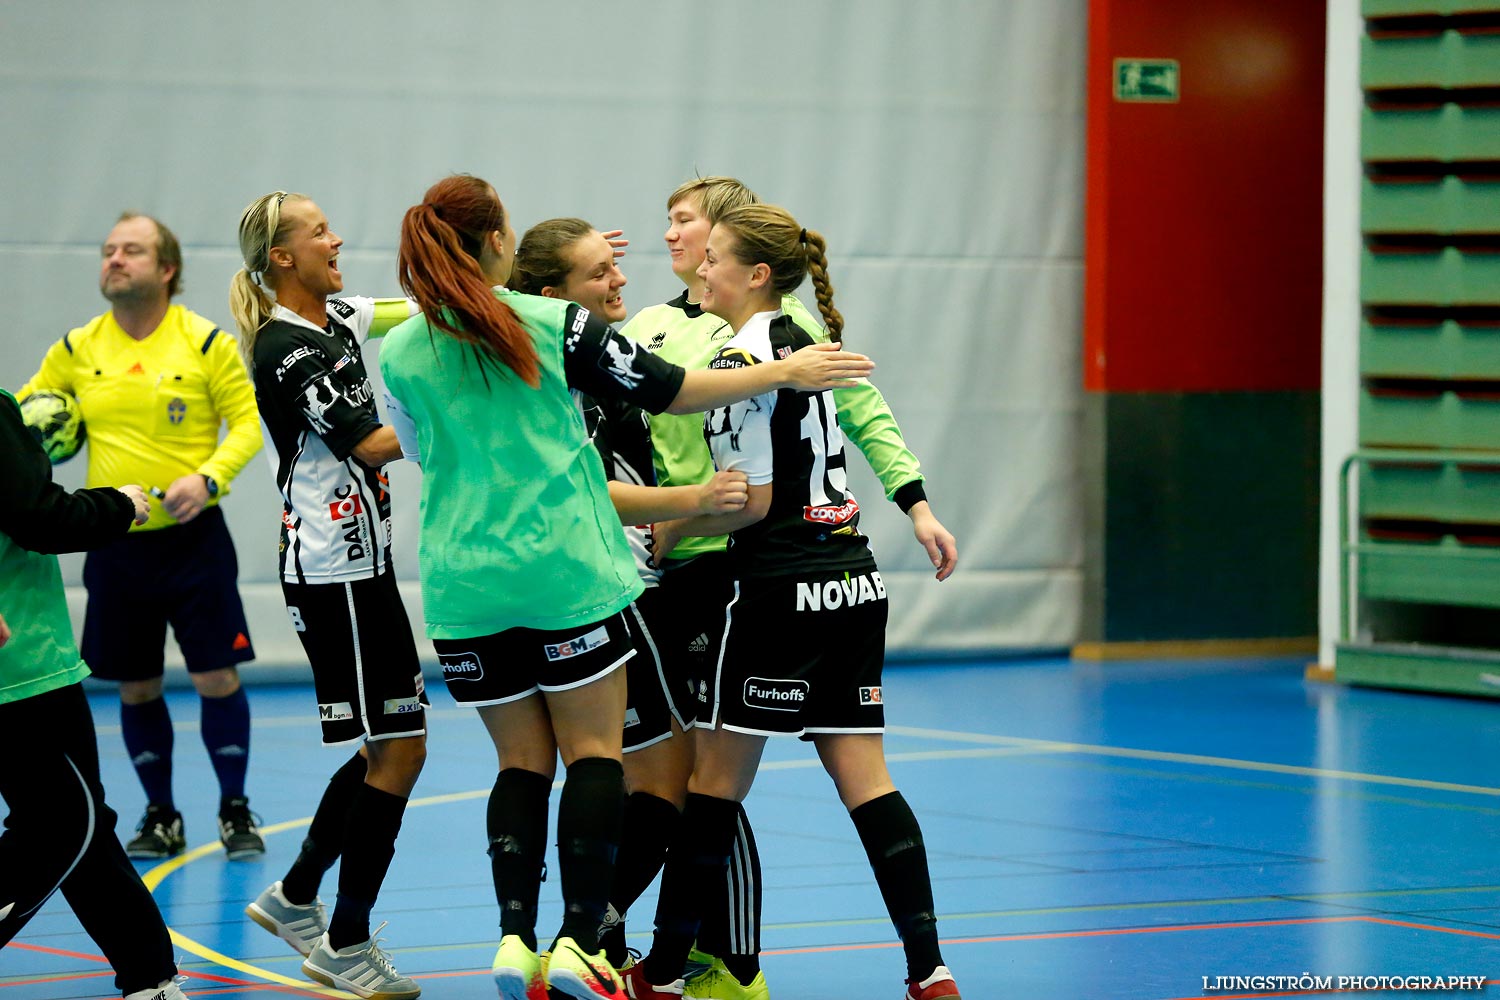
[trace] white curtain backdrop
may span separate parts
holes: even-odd
[[[162,0],[147,5],[51,0],[0,3],[0,291],[10,319],[0,336],[0,384],[15,390],[35,369],[49,343],[107,307],[97,292],[97,246],[123,208],[160,216],[185,244],[183,303],[233,330],[226,304],[240,210],[253,198],[277,187],[310,193],[346,242],[341,263],[350,293],[397,294],[394,254],[400,216],[435,179],[459,170],[494,182],[520,230],[548,216],[575,215],[628,232],[626,300],[634,310],[678,294],[661,242],[667,193],[696,172],[733,174],[829,237],[832,276],[850,345],[877,358],[879,383],[923,465],[935,512],[960,539],[961,570],[939,586],[903,518],[856,459],[854,482],[891,595],[893,652],[958,652],[1068,646],[1079,631],[1082,547],[1079,466],[1086,0],[762,1],[752,6],[681,2],[522,4],[494,0],[214,3]],[[262,664],[303,663],[275,581],[278,498],[263,455],[236,480],[225,506],[239,553],[242,591]],[[421,630],[415,566],[417,470],[394,469],[398,554],[414,628]],[[60,481],[81,485],[83,460],[58,468]],[[76,609],[81,557],[64,559]]]

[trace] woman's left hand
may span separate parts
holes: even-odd
[[[682,537],[678,529],[678,521],[662,521],[652,525],[651,533],[652,545],[652,562],[659,568],[675,547]]]
[[[875,369],[875,363],[865,355],[841,350],[840,345],[835,343],[817,343],[801,348],[783,360],[774,363],[783,366],[780,381],[784,386],[802,391],[819,391],[856,385],[858,380],[866,377]]]
[[[958,558],[956,539],[938,520],[933,514],[927,501],[923,500],[913,505],[908,512],[913,524],[915,537],[927,552],[933,567],[937,570],[935,578],[939,581],[947,579],[956,569]]]

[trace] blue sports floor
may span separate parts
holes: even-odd
[[[1090,664],[1045,660],[893,666],[887,669],[888,750],[893,773],[924,825],[946,958],[967,1000],[1291,996],[1285,988],[1216,988],[1218,977],[1438,975],[1500,977],[1500,778],[1496,774],[1500,704],[1305,683],[1300,659]],[[214,837],[216,790],[197,734],[195,697],[169,693],[177,729],[177,796],[192,847],[182,859],[143,870],[175,934],[194,997],[331,996],[302,979],[292,950],[241,916],[242,907],[290,864],[322,785],[344,753],[319,747],[310,687],[253,688],[252,805],[264,818],[269,850],[264,862],[226,862]],[[749,802],[765,866],[765,970],[777,1000],[897,1000],[905,967],[854,831],[808,745],[774,740]],[[476,715],[455,707],[435,684],[429,763],[412,802],[376,917],[399,966],[433,998],[493,998],[488,969],[498,931],[482,822],[495,759]],[[114,997],[107,967],[58,896],[0,956],[0,1000]],[[113,698],[95,697],[106,784],[127,836],[144,802],[121,745]],[[634,908],[632,944],[648,947],[654,890]],[[555,878],[543,887],[542,930],[556,927],[561,911]]]

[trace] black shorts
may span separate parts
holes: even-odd
[[[683,657],[669,659],[661,655],[660,637],[669,634],[664,618],[666,603],[659,587],[648,587],[625,612],[636,654],[627,665],[628,698],[622,749],[627,752],[645,748],[670,737],[674,717],[682,730],[692,729],[695,715],[697,685],[683,673],[674,673],[669,668],[682,669]]]
[[[585,685],[607,675],[635,654],[623,612],[596,622],[562,630],[546,630],[518,627],[483,637],[433,640],[447,688],[457,704],[479,707],[516,701],[540,691],[563,691]]]
[[[731,563],[726,551],[703,554],[683,563],[668,563],[660,582],[661,600],[671,610],[661,616],[660,645],[668,678],[685,678],[696,689],[692,703],[683,707],[690,717],[706,717],[709,708],[710,686],[727,622],[725,610],[734,594],[735,580]]]
[[[880,733],[885,731],[881,683],[888,609],[884,584],[873,564],[868,569],[819,573],[745,581],[727,609],[729,623],[713,686],[711,714],[700,714],[698,725],[760,735],[797,735],[806,737],[826,733]]]
[[[336,583],[308,584],[281,582],[288,614],[311,664],[324,745],[424,735],[427,698],[415,643],[393,571],[370,578]]]
[[[87,555],[82,578],[89,594],[80,652],[96,677],[114,681],[146,680],[163,675],[166,631],[169,622],[190,673],[225,668],[255,658],[237,586],[237,559],[222,511],[214,505],[188,523],[145,532],[134,532]]]

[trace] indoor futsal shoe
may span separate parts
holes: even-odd
[[[610,1000],[628,1000],[628,995],[622,991],[620,980],[601,949],[597,954],[591,955],[583,951],[572,937],[560,937],[552,947],[546,979],[547,986],[564,996],[584,1000],[603,998]]]
[[[700,949],[696,943],[690,950],[684,966],[683,978],[687,981],[691,981],[712,970],[728,970],[720,958]]]
[[[164,981],[156,986],[125,994],[123,1000],[188,1000],[188,995],[182,991],[179,985],[179,981],[185,980],[185,976]]]
[[[248,798],[241,796],[224,800],[221,804],[218,821],[220,839],[229,860],[243,860],[265,855],[265,843],[258,829],[259,819],[248,809]]]
[[[136,830],[136,836],[126,844],[127,857],[139,860],[159,860],[169,858],[181,853],[186,847],[185,833],[181,814],[170,806],[148,805]]]
[[[636,962],[620,974],[624,989],[624,996],[629,1000],[673,1000],[684,997],[685,981],[680,978],[669,984],[659,985],[650,984],[645,978],[642,962]]]
[[[377,933],[387,925],[383,921],[367,941],[338,950],[332,949],[326,932],[302,964],[302,972],[311,979],[324,985],[350,992],[366,1000],[413,1000],[422,992],[414,981],[399,974],[388,955],[380,948]]]
[[[289,902],[283,894],[283,883],[278,880],[261,893],[244,911],[254,922],[284,940],[305,957],[317,946],[328,928],[326,910],[320,898],[315,897],[311,903],[298,905]]]
[[[905,1000],[962,1000],[949,968],[939,965],[929,977],[921,981],[908,980]]]
[[[512,934],[503,936],[492,963],[492,974],[501,1000],[549,1000],[540,956],[525,944],[520,936]]]
[[[759,971],[749,985],[742,984],[723,964],[715,968],[710,968],[699,976],[686,980],[683,996],[689,1000],[769,1000],[769,992],[763,971]]]

